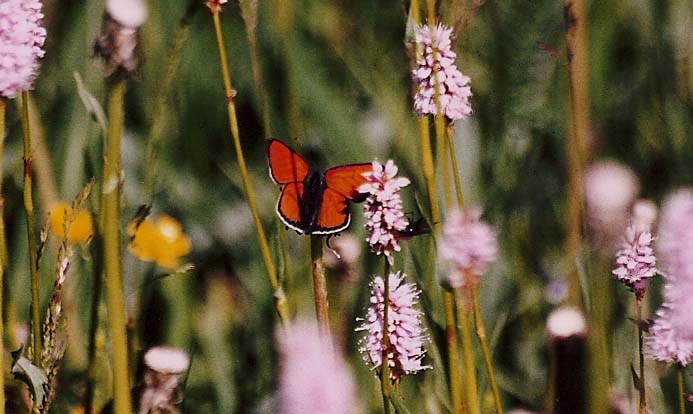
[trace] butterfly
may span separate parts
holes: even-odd
[[[367,196],[358,192],[358,188],[368,180],[362,174],[372,171],[372,163],[349,164],[335,167],[322,171],[309,165],[300,155],[278,139],[270,139],[267,149],[270,176],[273,181],[282,187],[276,206],[276,211],[283,224],[301,234],[328,235],[340,232],[350,225],[349,202],[362,202]]]

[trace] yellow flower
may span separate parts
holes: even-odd
[[[72,244],[85,242],[91,238],[93,234],[93,223],[91,214],[85,210],[81,210],[72,218],[72,222],[69,225],[67,241]],[[64,237],[64,228],[66,219],[74,213],[71,206],[64,202],[58,202],[53,205],[49,211],[49,227],[51,232],[57,236],[57,238],[62,240]]]
[[[183,233],[182,228],[179,222],[170,216],[164,215],[155,222],[146,219],[136,226],[136,222],[131,222],[128,226],[127,232],[132,238],[128,248],[130,252],[141,260],[149,262],[155,262],[163,268],[174,269],[178,266],[180,257],[189,253],[191,249],[191,243],[189,238]]]

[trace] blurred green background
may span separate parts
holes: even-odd
[[[212,21],[202,2],[170,1],[149,1],[149,18],[140,32],[141,70],[128,85],[123,149],[125,225],[140,205],[152,203],[155,216],[166,213],[180,220],[194,247],[187,260],[196,266],[193,272],[168,276],[124,252],[124,273],[132,339],[137,352],[155,344],[173,344],[194,355],[186,385],[183,411],[189,413],[270,413],[276,381],[273,338],[276,325],[272,296],[244,195],[229,129]],[[484,206],[487,218],[498,230],[503,256],[482,283],[482,301],[506,408],[543,409],[548,367],[544,320],[557,301],[545,292],[562,284],[566,265],[562,256],[566,189],[567,84],[562,2],[556,0],[446,1],[438,7],[442,22],[452,25],[465,15],[456,38],[457,67],[471,78],[473,117],[456,125],[456,142],[467,204]],[[404,191],[406,211],[416,218],[426,201],[411,93],[406,41],[406,2],[355,0],[348,1],[260,0],[257,37],[272,134],[304,153],[315,150],[325,158],[325,166],[393,158],[413,184]],[[641,181],[641,196],[657,200],[676,187],[693,181],[692,8],[690,1],[605,0],[589,4],[590,87],[593,130],[589,159],[612,158],[631,166]],[[79,73],[87,90],[103,103],[106,95],[102,62],[94,57],[93,44],[101,24],[103,5],[101,1],[45,1],[46,54],[33,94],[46,151],[35,199],[43,223],[48,205],[57,199],[70,201],[92,174],[99,178],[103,137],[78,94],[74,73]],[[221,13],[236,101],[241,137],[264,226],[268,232],[293,314],[312,316],[308,239],[285,230],[273,212],[278,189],[267,176],[263,125],[252,75],[246,32],[237,2],[230,0]],[[329,282],[334,326],[358,376],[364,413],[382,410],[377,380],[360,359],[354,326],[367,300],[368,281],[383,265],[364,251],[353,270],[332,269]],[[401,264],[412,280],[428,287],[422,301],[433,342],[427,360],[436,368],[403,381],[413,412],[441,413],[447,397],[440,349],[442,314],[430,264],[428,235],[406,244]],[[29,318],[28,273],[24,216],[21,203],[21,128],[15,109],[9,111],[3,182],[10,256],[7,289],[9,319],[23,321]],[[85,250],[71,272],[65,291],[71,337],[54,412],[67,412],[79,403],[86,363],[86,336],[92,280],[89,254]],[[613,347],[629,347],[636,336],[625,312],[630,297],[622,287],[614,287]],[[160,110],[163,128],[154,163],[154,194],[150,198],[144,185],[146,142]],[[632,396],[628,355],[613,359],[614,388]],[[176,34],[186,13],[186,28],[170,86],[163,84]],[[50,246],[42,261],[42,298],[49,300],[55,246]],[[102,346],[101,404],[108,395],[108,346]],[[653,378],[653,412],[666,412],[665,397]],[[348,231],[363,239],[360,206],[352,206],[355,222]],[[485,375],[480,375],[482,391],[487,392]],[[664,373],[653,364],[651,372]]]

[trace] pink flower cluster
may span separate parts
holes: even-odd
[[[420,292],[414,284],[405,283],[405,274],[397,272],[389,274],[388,340],[389,338],[388,358],[390,369],[390,376],[392,381],[397,381],[404,375],[412,374],[431,367],[422,364],[422,360],[425,354],[424,344],[428,341],[421,323],[422,313],[415,308]],[[356,330],[368,332],[360,343],[360,350],[364,355],[364,360],[376,369],[380,367],[382,363],[383,320],[385,307],[384,302],[384,279],[377,275],[371,284],[371,296],[365,319]]]
[[[404,177],[395,177],[399,170],[391,159],[384,166],[377,161],[372,162],[372,171],[363,175],[369,181],[358,188],[359,193],[368,194],[364,210],[364,214],[367,220],[366,227],[368,234],[366,241],[370,244],[372,252],[384,255],[392,265],[393,259],[392,252],[402,250],[398,243],[399,233],[405,230],[409,223],[402,209],[402,201],[398,191],[409,184],[410,180]]]
[[[650,335],[646,340],[646,354],[656,360],[685,366],[693,361],[693,289],[693,219],[693,189],[680,190],[665,200],[659,227],[658,253],[662,266],[662,274],[665,280],[664,295],[664,302],[649,330]]]
[[[46,30],[40,25],[43,18],[41,1],[35,0],[3,0],[0,4],[0,95],[7,98],[13,98],[22,91],[30,90],[37,75],[39,66],[38,59],[44,56],[45,52],[41,48],[46,40]]]
[[[452,29],[440,24],[433,28],[425,24],[419,27],[416,34],[416,42],[422,56],[417,60],[417,66],[413,73],[413,77],[417,87],[415,98],[415,109],[420,116],[438,113],[436,103],[436,83],[438,86],[438,102],[442,113],[451,120],[464,119],[472,113],[472,109],[468,99],[472,96],[469,84],[470,78],[462,74],[455,65],[456,53],[451,50],[451,39]],[[433,75],[437,73],[437,81]]]
[[[616,279],[623,283],[637,295],[638,299],[642,299],[645,291],[648,279],[656,275],[657,271],[656,266],[656,259],[652,245],[654,238],[649,231],[637,228],[635,224],[630,224],[627,228],[624,237],[622,248],[617,252],[616,267],[612,272]]]
[[[464,212],[454,211],[449,217],[443,228],[442,237],[439,246],[439,255],[442,260],[450,263],[451,268],[447,275],[446,282],[451,288],[458,288],[476,283],[478,277],[485,272],[489,264],[495,261],[498,249],[495,231],[487,224],[480,220],[482,210],[476,209],[469,209]]]
[[[280,414],[316,414],[321,413],[352,414],[355,406],[355,386],[347,364],[334,350],[329,337],[322,335],[314,322],[297,321],[278,333],[277,338],[279,347],[280,365],[279,390],[278,394]]]

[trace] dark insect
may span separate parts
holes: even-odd
[[[404,239],[409,239],[415,236],[431,233],[431,228],[427,220],[423,216],[414,222],[410,222],[405,229],[397,232],[397,237]]]

